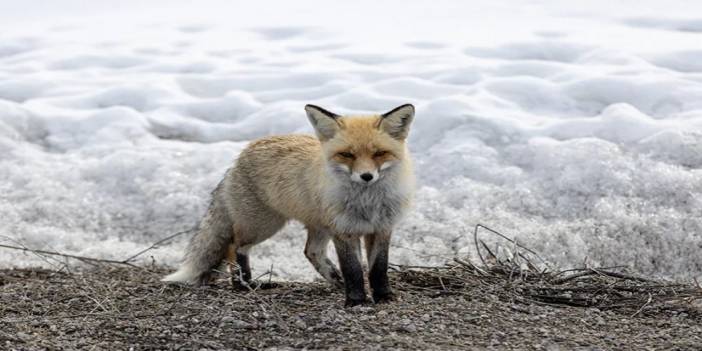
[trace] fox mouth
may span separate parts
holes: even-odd
[[[356,181],[352,179],[352,183],[359,186],[365,187],[369,187],[377,183],[377,179],[372,180],[367,182],[363,181],[362,182]]]

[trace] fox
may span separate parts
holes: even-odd
[[[210,205],[195,234],[188,244],[183,262],[175,272],[163,278],[164,282],[176,282],[198,285],[208,283],[213,270],[225,260],[235,263],[239,272],[238,283],[247,286],[251,281],[249,254],[252,247],[272,237],[290,220],[301,221],[307,232],[304,254],[317,272],[327,281],[345,292],[345,306],[354,306],[369,302],[365,290],[362,252],[365,247],[369,283],[374,304],[396,300],[388,279],[389,249],[393,229],[410,207],[414,194],[414,177],[411,159],[406,142],[415,113],[414,105],[406,104],[381,114],[343,116],[309,103],[304,109],[316,135],[282,135],[265,137],[251,142],[239,155],[234,166],[228,169],[223,178],[213,191]],[[331,240],[338,256],[339,269],[328,257],[327,251]]]

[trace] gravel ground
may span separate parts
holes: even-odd
[[[184,349],[189,350],[327,349],[348,350],[411,349],[532,350],[702,350],[702,318],[697,287],[676,285],[673,298],[665,285],[647,283],[647,290],[630,288],[638,283],[607,277],[594,280],[569,279],[570,287],[535,285],[534,280],[528,285],[514,283],[514,271],[507,276],[455,266],[451,268],[403,270],[390,275],[400,299],[394,303],[343,308],[343,294],[322,283],[281,282],[255,291],[234,291],[225,278],[210,286],[196,288],[163,284],[157,280],[166,272],[161,268],[120,267],[107,265],[71,273],[34,269],[0,270],[0,349],[15,350],[71,349],[116,350]],[[609,293],[614,285],[632,293]],[[576,307],[588,301],[601,307]],[[595,283],[604,287],[593,289]],[[578,291],[596,295],[581,295]]]

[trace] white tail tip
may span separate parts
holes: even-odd
[[[200,274],[199,274],[184,266],[178,269],[177,271],[162,278],[161,281],[165,282],[178,283],[194,284],[198,281]]]

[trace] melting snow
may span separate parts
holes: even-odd
[[[209,193],[248,141],[269,134],[312,132],[302,111],[305,103],[315,103],[341,113],[386,111],[406,101],[418,107],[410,141],[419,182],[415,209],[397,229],[391,256],[394,263],[436,264],[456,254],[473,254],[471,230],[479,222],[516,238],[558,265],[630,265],[642,272],[680,278],[702,277],[702,52],[699,48],[702,17],[689,17],[702,10],[687,2],[588,2],[587,8],[569,8],[567,3],[552,1],[519,2],[499,1],[458,2],[437,0],[430,2],[356,2],[352,5],[313,1],[236,3],[202,0],[196,7],[185,2],[113,2],[62,1],[49,3],[34,1],[0,3],[0,157],[0,242],[104,258],[124,258],[159,239],[197,223],[209,202]],[[316,276],[303,256],[304,236],[301,225],[291,224],[276,237],[255,249],[252,263],[260,272],[270,267],[285,279],[310,279]],[[0,249],[0,267],[47,264],[29,254]],[[160,263],[176,264],[186,243],[184,239],[149,253]],[[495,243],[498,238],[485,235],[486,242]]]

